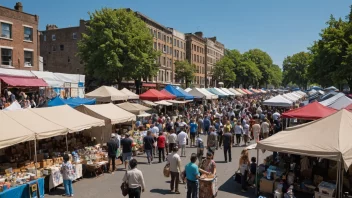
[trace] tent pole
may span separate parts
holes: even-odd
[[[337,170],[336,168],[337,172],[336,185],[336,192],[335,197],[338,198],[338,194],[339,190],[337,189],[339,189],[338,185],[339,181],[339,175],[340,177],[339,172],[341,165],[340,167],[340,163],[338,160],[337,165]]]
[[[65,137],[66,137],[66,149],[68,153],[68,146],[67,133]]]
[[[258,164],[259,160],[259,149],[257,149],[257,165],[255,179],[255,191],[256,195],[255,193],[256,197],[258,194],[258,176],[259,162]]]
[[[28,147],[30,156],[29,160],[33,159],[31,158],[31,154],[30,141],[28,141]]]
[[[34,139],[34,148],[35,156],[34,154],[35,166],[35,174],[37,177],[37,158],[36,143],[36,139]]]
[[[342,198],[343,194],[343,180],[344,170],[344,166],[342,157],[341,156],[341,160],[340,175],[340,197]]]

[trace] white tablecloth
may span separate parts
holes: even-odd
[[[51,167],[51,174],[49,178],[49,190],[56,187],[61,184],[63,184],[63,180],[62,175],[60,172],[60,168],[58,167]],[[73,164],[74,170],[75,168],[76,178],[73,180],[75,180],[82,177],[83,173],[82,172],[82,164]]]

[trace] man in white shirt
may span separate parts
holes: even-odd
[[[177,143],[177,136],[174,129],[171,129],[170,131],[170,135],[168,136],[169,150],[171,153],[173,149],[176,145]]]
[[[180,194],[178,187],[181,169],[181,159],[177,152],[178,152],[178,147],[173,147],[172,153],[169,154],[167,158],[168,165],[169,163],[170,165],[170,169],[171,179],[170,188],[172,192],[175,188],[175,192],[176,194]]]
[[[268,137],[269,135],[270,126],[266,119],[265,118],[264,122],[262,122],[261,126],[261,130],[263,134],[263,137],[264,139]]]
[[[255,122],[255,123],[252,127],[252,128],[254,139],[256,142],[256,143],[259,142],[259,138],[261,127],[259,124],[259,120],[257,118]]]
[[[180,148],[181,146],[181,157],[186,157],[186,152],[185,150],[188,137],[188,134],[186,133],[182,130],[178,135],[177,138],[177,142],[179,146]]]

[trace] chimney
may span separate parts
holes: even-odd
[[[15,6],[14,7],[15,10],[21,12],[23,12],[23,7],[21,2],[17,2]]]
[[[216,42],[217,38],[215,35],[214,37],[208,38],[214,42]]]
[[[47,26],[46,24],[46,30],[51,30],[58,29],[58,27],[57,26],[52,24],[48,24]]]
[[[203,32],[199,31],[200,32],[195,32],[194,34],[202,38],[203,38]]]

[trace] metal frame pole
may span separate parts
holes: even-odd
[[[35,156],[34,154],[35,166],[35,174],[37,177],[37,154],[36,143],[36,139],[34,139],[34,148]]]
[[[68,153],[68,142],[67,138],[68,134],[66,134],[65,138],[66,136],[66,150]]]
[[[257,165],[255,179],[255,186],[256,184],[255,189],[256,196],[257,196],[259,191],[258,186],[258,176],[259,162],[258,164],[259,160],[259,149],[257,149]]]

